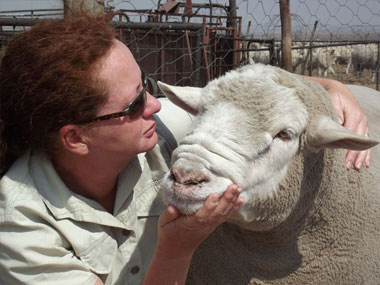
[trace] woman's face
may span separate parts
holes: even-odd
[[[133,120],[128,116],[96,122],[89,130],[88,133],[90,140],[90,153],[96,154],[100,156],[104,156],[107,160],[131,161],[138,153],[145,152],[153,148],[157,142],[157,135],[155,131],[156,124],[153,115],[161,109],[161,105],[159,101],[148,93],[145,108],[141,115]],[[99,76],[101,80],[105,82],[109,96],[105,104],[100,109],[97,115],[99,116],[122,111],[126,109],[142,90],[141,72],[139,67],[130,51],[124,44],[116,40],[108,55],[105,59],[100,69]]]

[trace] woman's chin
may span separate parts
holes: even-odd
[[[142,151],[142,152],[146,152],[152,150],[156,145],[158,141],[158,136],[156,132],[149,137],[148,138],[144,138],[144,145]]]

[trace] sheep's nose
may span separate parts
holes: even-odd
[[[174,167],[171,170],[171,178],[176,182],[186,185],[194,185],[209,181],[209,178],[205,175],[199,171],[194,170],[190,168]]]

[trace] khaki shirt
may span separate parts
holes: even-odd
[[[164,125],[157,120],[158,143],[153,150],[140,155],[125,168],[118,178],[117,192],[113,214],[108,213],[101,205],[94,201],[74,193],[67,188],[56,172],[50,160],[41,152],[29,151],[17,160],[0,182],[0,284],[94,284],[98,275],[107,284],[138,284],[142,282],[155,248],[157,237],[157,220],[164,206],[158,194],[162,177],[169,170],[170,156],[176,145],[175,139]],[[190,125],[189,117],[166,101],[163,106],[171,114],[175,113],[177,123],[182,119],[180,133]]]

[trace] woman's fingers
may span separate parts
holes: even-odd
[[[204,205],[196,214],[196,215],[200,221],[212,223],[217,222],[215,223],[220,223],[220,219],[221,220],[225,219],[232,211],[237,209],[244,202],[239,197],[241,190],[237,185],[231,184],[227,189],[220,198],[216,193],[210,195],[207,199]]]
[[[241,192],[241,190],[237,185],[231,184],[233,185],[230,185],[222,196],[219,200],[219,202],[214,212],[218,215],[225,215],[230,212],[230,211],[234,206]]]
[[[370,149],[362,151],[347,150],[345,161],[345,164],[347,169],[351,169],[353,168],[357,170],[360,170],[362,166],[369,167],[370,159]],[[347,128],[358,134],[363,136],[368,134],[368,130],[367,119],[363,120],[361,123],[357,125],[355,129],[354,130],[352,125],[348,126],[345,125],[343,126]]]

